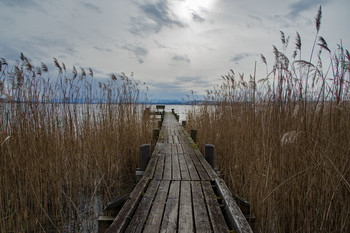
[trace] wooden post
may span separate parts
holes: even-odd
[[[192,128],[190,135],[194,142],[196,143],[197,137],[197,130],[193,130]]]
[[[210,164],[213,169],[215,168],[215,145],[211,144],[205,144],[205,158],[209,164]]]
[[[140,169],[141,171],[145,171],[147,167],[148,163],[150,159],[150,144],[144,144],[140,146],[140,152],[139,157],[140,165]]]
[[[115,218],[115,216],[99,216],[98,219],[98,233],[104,233],[110,226],[113,222]]]
[[[152,143],[155,143],[158,139],[160,131],[159,129],[155,129],[157,130],[153,130]]]

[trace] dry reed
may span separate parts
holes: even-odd
[[[0,134],[0,184],[0,232],[62,232],[95,231],[95,214],[101,211],[102,205],[116,196],[129,191],[132,181],[128,177],[133,176],[138,160],[138,149],[140,145],[151,141],[153,123],[147,115],[142,117],[144,106],[139,101],[144,94],[143,87],[123,74],[113,76],[108,80],[95,79],[91,68],[87,73],[83,67],[79,73],[74,66],[70,74],[67,70],[65,64],[53,59],[58,72],[50,70],[43,62],[38,66],[32,65],[28,58],[21,54],[21,61],[11,67],[5,59],[1,59],[0,80],[1,93]]]
[[[320,41],[318,55],[315,63],[311,55],[308,61],[301,59],[301,38],[297,33],[296,48],[291,59],[274,46],[275,62],[272,70],[267,77],[251,85],[245,82],[241,74],[238,79],[233,71],[223,76],[224,82],[207,93],[206,104],[200,105],[188,113],[187,128],[199,129],[197,139],[201,149],[205,143],[215,144],[217,151],[217,164],[232,191],[249,200],[257,220],[254,226],[256,232],[350,232],[350,137],[349,73],[350,55],[340,44],[338,50],[333,53],[329,50],[323,38]],[[321,53],[329,54],[331,74],[323,71]],[[316,43],[320,26],[321,7],[316,18]],[[285,37],[283,33],[281,37],[283,52],[287,50]],[[266,59],[262,56],[263,62],[268,70]]]

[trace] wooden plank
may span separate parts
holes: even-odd
[[[154,203],[152,207],[146,223],[145,226],[144,233],[148,233],[159,232],[163,216],[164,209],[170,185],[170,181],[161,181],[158,190]]]
[[[216,233],[226,232],[229,233],[229,229],[226,223],[222,212],[220,208],[211,184],[209,181],[202,181],[202,187],[206,202],[209,214],[210,220],[212,224],[213,232]]]
[[[217,188],[219,194],[223,199],[224,208],[224,212],[228,221],[228,223],[231,229],[238,233],[252,233],[252,230],[246,219],[234,200],[231,193],[222,179],[218,178],[216,179],[215,180],[215,184]]]
[[[125,230],[129,223],[131,218],[133,215],[142,197],[142,193],[144,192],[146,188],[150,181],[143,178],[142,178],[136,186],[130,195],[129,198],[122,208],[118,215],[115,219],[111,225],[106,231],[106,233],[121,232]]]
[[[177,148],[176,144],[171,144],[171,149],[172,147],[171,152],[173,153],[177,153]]]
[[[190,155],[195,166],[199,175],[201,180],[210,180],[209,176],[206,171],[202,164],[199,160],[197,156],[196,156],[194,152],[190,152]]]
[[[173,143],[173,136],[171,131],[168,135],[168,143]]]
[[[160,181],[154,180],[152,180],[146,192],[138,206],[136,211],[129,224],[127,230],[126,228],[126,232],[142,232],[143,227],[149,212],[152,203],[154,198]]]
[[[172,157],[170,153],[168,154],[166,154],[165,159],[164,170],[163,179],[166,180],[171,180],[172,176]]]
[[[181,177],[182,180],[190,180],[190,175],[187,167],[186,162],[184,158],[184,156],[181,152],[181,154],[178,154],[179,160],[180,169]]]
[[[172,153],[172,179],[175,180],[181,180],[181,176],[179,162],[179,158],[177,153]]]
[[[156,166],[158,159],[158,155],[153,153],[148,164],[143,176],[144,178],[148,179],[152,179],[153,177]]]
[[[192,198],[194,213],[194,218],[196,230],[196,232],[211,232],[211,228],[207,211],[202,190],[200,181],[191,181],[192,193]]]
[[[179,140],[177,134],[178,131],[174,133],[176,134],[173,135],[173,142],[176,144],[180,143],[179,142]]]
[[[193,163],[191,156],[187,153],[186,152],[182,155],[184,155],[184,158],[186,162],[186,166],[187,165],[190,176],[190,179],[193,180],[199,180],[199,176],[198,176],[196,168],[195,170],[195,165]]]
[[[164,161],[165,155],[163,154],[159,154],[158,156],[158,160],[156,168],[154,174],[154,179],[160,180],[161,178],[162,180],[164,169]]]
[[[179,223],[178,232],[191,233],[194,231],[193,228],[193,216],[191,194],[191,188],[190,181],[181,181],[180,201],[179,212]]]
[[[219,178],[215,171],[213,169],[210,165],[206,160],[204,156],[203,156],[199,150],[195,150],[195,155],[196,153],[197,157],[201,163],[202,165],[205,169],[210,178],[210,180],[216,180],[214,179]]]
[[[156,144],[155,148],[153,152],[153,154],[164,153],[164,148],[165,144],[163,143],[158,139],[157,143]]]
[[[177,152],[180,153],[184,153],[183,149],[181,144],[180,143],[176,145],[177,147]],[[182,142],[181,141],[181,143],[182,143]]]
[[[164,217],[162,223],[160,231],[161,233],[166,232],[177,232],[178,222],[178,217],[179,199],[180,181],[172,181],[171,184],[168,196],[164,213]]]

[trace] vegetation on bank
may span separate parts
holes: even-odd
[[[257,232],[350,232],[350,106],[349,102],[350,72],[350,53],[339,43],[337,51],[331,52],[324,38],[318,35],[321,23],[321,7],[315,19],[316,30],[315,41],[312,52],[307,59],[303,61],[301,37],[297,32],[293,55],[287,57],[289,39],[281,32],[282,49],[274,48],[275,61],[270,72],[265,57],[261,56],[264,64],[266,64],[267,76],[257,81],[256,76],[251,76],[248,82],[240,75],[232,71],[223,77],[222,84],[209,91],[206,97],[209,103],[215,102],[216,104],[203,104],[188,113],[187,127],[198,130],[197,141],[200,148],[204,148],[204,144],[211,143],[216,145],[217,164],[232,192],[249,200],[252,211],[256,217],[256,222],[253,226]],[[324,54],[331,58],[324,62]]]
[[[74,66],[70,73],[65,65],[54,59],[55,70],[50,69],[43,63],[36,67],[22,54],[18,64],[10,65],[5,59],[1,59],[0,72],[0,93],[3,100],[0,105],[0,232],[44,232],[48,231],[77,232],[84,230],[95,231],[96,214],[100,211],[103,204],[124,192],[129,191],[138,161],[139,145],[151,142],[152,130],[155,126],[149,116],[141,114],[146,106],[138,103],[146,96],[143,86],[124,75],[111,75],[110,80],[97,82],[91,69],[80,68],[80,73]],[[96,101],[100,104],[88,104]],[[73,104],[77,102],[84,104]]]

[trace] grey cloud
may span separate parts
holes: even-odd
[[[296,18],[298,16],[303,12],[314,8],[319,6],[320,5],[326,4],[333,0],[300,0],[297,2],[295,2],[289,5],[290,10],[291,10],[288,15],[288,16],[292,18]]]
[[[131,44],[127,44],[120,47],[120,48],[128,51],[134,54],[136,57],[139,63],[143,63],[144,62],[143,58],[148,55],[148,51],[147,49],[136,45]]]
[[[242,60],[248,57],[255,56],[258,54],[248,53],[237,53],[239,54],[234,54],[236,55],[229,60],[236,63],[234,64],[237,64]]]
[[[74,44],[63,39],[52,39],[40,37],[32,37],[32,46],[36,47],[34,48],[38,50],[39,50],[42,48],[44,50],[48,48],[57,48],[61,51],[62,51],[66,52],[69,55],[77,55],[78,53],[79,52],[75,49],[75,45]]]
[[[168,98],[174,98],[179,99],[182,95],[182,97],[186,96],[187,93],[188,95],[188,90],[187,88],[182,86],[177,82],[165,82],[153,81],[148,82],[148,83],[157,94],[157,96],[165,96]]]
[[[197,13],[198,12],[193,11],[192,13],[192,17],[193,21],[200,23],[206,22],[204,21],[206,20]]]
[[[82,3],[82,7],[83,6],[88,9],[96,12],[101,14],[102,12],[99,7],[93,4],[89,3]]]
[[[162,49],[167,48],[169,48],[167,46],[161,43],[156,40],[154,40],[154,41],[158,48]]]
[[[38,4],[33,0],[0,0],[0,4],[1,3],[8,6],[13,7],[22,7],[35,6]]]
[[[213,85],[208,81],[207,81],[202,78],[198,76],[179,76],[181,77],[176,77],[176,81],[182,84],[183,85],[188,87],[190,85],[198,87],[210,87]]]
[[[191,61],[188,57],[187,55],[182,56],[180,55],[174,54],[171,58],[172,61],[177,62],[183,62],[190,63]]]
[[[143,4],[137,5],[141,13],[141,16],[131,18],[132,25],[131,32],[135,34],[142,34],[146,33],[153,32],[157,33],[161,31],[163,27],[168,27],[170,28],[174,26],[185,27],[186,25],[176,18],[176,17],[172,12],[168,5],[168,0],[164,0],[162,1],[158,1],[154,3],[147,2]]]
[[[98,47],[99,46],[94,46],[95,49],[102,52],[113,52],[111,49]]]
[[[262,22],[262,19],[259,17],[252,15],[248,15],[248,17],[253,19],[259,22]]]

